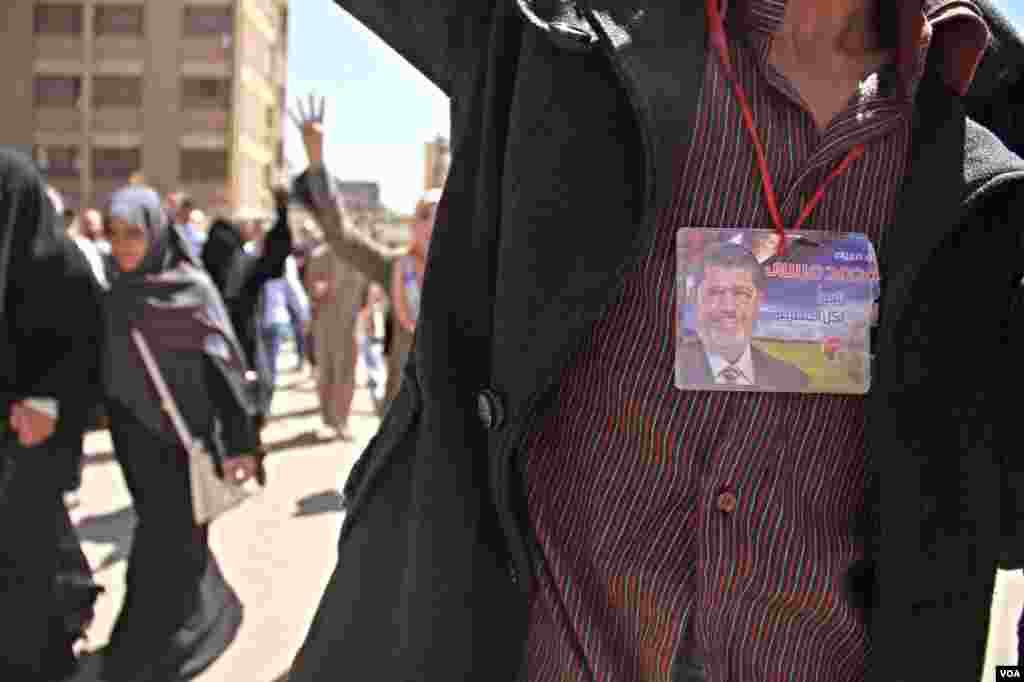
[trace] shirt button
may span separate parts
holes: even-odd
[[[737,508],[737,498],[735,494],[727,491],[719,494],[716,500],[716,505],[719,511],[726,513],[732,513]]]
[[[493,391],[489,389],[484,389],[479,392],[477,396],[477,404],[478,416],[485,429],[490,430],[498,430],[504,425],[504,406],[499,396]]]

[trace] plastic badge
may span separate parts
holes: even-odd
[[[865,235],[804,230],[788,234],[784,257],[777,255],[779,236],[772,230],[684,228],[677,233],[676,387],[683,390],[724,390],[813,393],[866,394],[870,387],[870,333],[880,292],[879,272],[874,247]]]

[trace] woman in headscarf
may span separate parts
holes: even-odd
[[[47,189],[31,161],[11,150],[0,149],[0,418],[0,604],[0,680],[59,680],[75,671],[72,647],[88,621],[96,591],[87,565],[68,570],[66,589],[57,590],[57,574],[63,541],[72,555],[79,550],[63,504],[62,491],[75,478],[89,409],[95,401],[98,380],[99,298],[88,264],[60,227],[60,218],[47,194]],[[83,617],[66,619],[66,605],[80,597]],[[79,622],[74,628],[65,627],[72,619]]]
[[[392,271],[391,299],[397,325],[394,329],[390,352],[397,356],[395,360],[398,367],[403,367],[412,347],[415,328],[418,318],[426,260],[436,215],[436,211],[442,191],[439,187],[424,192],[416,206],[409,249],[405,255],[401,256]],[[387,401],[393,400],[400,386],[397,380],[388,382]]]
[[[223,219],[215,220],[210,226],[206,243],[202,251],[202,262],[221,293],[249,365],[255,372],[257,381],[250,383],[256,410],[257,430],[261,430],[269,411],[273,390],[270,360],[265,347],[259,315],[262,308],[262,294],[265,283],[284,275],[286,261],[292,250],[293,241],[287,215],[288,193],[285,188],[274,188],[274,194],[277,211],[277,218],[273,229],[266,235],[263,246],[258,252],[248,253],[244,250],[245,242],[238,227]]]
[[[244,385],[247,365],[217,290],[163,212],[156,191],[138,184],[117,191],[110,200],[108,230],[117,272],[104,304],[104,380],[113,441],[138,518],[126,579],[126,596],[103,659],[104,682],[173,682],[192,678],[219,657],[235,637],[242,618],[242,603],[224,578],[208,546],[207,526],[194,523],[187,454],[165,414],[130,332],[136,330],[144,337],[192,435],[206,443],[224,477],[240,482],[255,474],[258,442]]]

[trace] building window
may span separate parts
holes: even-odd
[[[231,35],[233,26],[233,10],[231,6],[224,7],[186,7],[184,11],[184,36],[199,37],[206,36]]]
[[[81,78],[76,76],[36,76],[34,82],[34,103],[37,108],[76,108],[81,94]]]
[[[83,10],[82,5],[61,4],[40,4],[35,7],[34,16],[34,32],[38,35],[72,35],[77,36],[81,35],[83,28]]]
[[[182,181],[187,183],[191,182],[196,183],[217,182],[226,180],[228,176],[228,153],[224,150],[182,150],[180,155]]]
[[[182,109],[206,109],[210,108],[223,109],[230,109],[231,97],[231,79],[215,78],[184,78],[182,90]]]
[[[49,146],[37,145],[34,150],[34,156],[40,168],[48,177],[59,178],[71,178],[78,177],[80,173],[79,151],[77,146]]]
[[[93,174],[95,178],[110,179],[120,179],[127,180],[135,172],[141,170],[141,150],[137,148],[93,148]]]
[[[93,80],[92,107],[97,108],[138,108],[142,106],[142,81],[140,77],[134,76],[96,76]]]
[[[131,37],[139,37],[143,36],[144,8],[138,5],[104,5],[96,7],[95,24],[96,36]]]

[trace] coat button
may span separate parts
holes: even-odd
[[[477,402],[478,416],[485,429],[492,430],[497,430],[501,428],[504,423],[504,407],[500,398],[495,392],[489,389],[484,389],[479,392],[477,396]]]
[[[732,513],[737,508],[737,498],[734,493],[726,491],[719,494],[716,500],[716,505],[719,511],[726,513]]]

